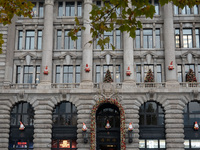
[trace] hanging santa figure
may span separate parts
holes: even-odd
[[[25,128],[25,127],[21,121],[20,120],[20,125],[19,130],[24,130]]]
[[[198,121],[195,121],[194,126],[194,130],[198,131],[199,127],[198,123],[196,122]]]
[[[131,131],[133,130],[133,126],[131,122],[129,124],[128,130]]]
[[[173,65],[173,61],[171,61],[169,67],[168,65],[168,70],[173,70],[174,69]]]
[[[85,123],[83,123],[82,131],[87,131],[87,128]]]
[[[46,66],[44,70],[44,74],[47,75],[48,75],[49,71],[48,72],[48,67]]]
[[[90,72],[90,69],[87,63],[86,65],[85,72]]]
[[[106,129],[110,129],[111,127],[108,119],[105,127]]]

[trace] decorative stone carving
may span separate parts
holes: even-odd
[[[65,57],[65,61],[67,65],[70,65],[71,60],[71,56],[70,55],[66,55]]]
[[[147,64],[150,64],[151,63],[152,55],[151,54],[147,54],[146,56]]]
[[[108,66],[110,63],[110,58],[111,58],[110,54],[106,54],[106,62]]]
[[[188,53],[187,56],[188,63],[191,64],[192,62],[192,54],[190,53]]]
[[[31,57],[32,56],[28,55],[26,57],[26,65],[30,65]]]

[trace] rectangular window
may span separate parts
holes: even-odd
[[[144,65],[144,79],[146,77],[147,73],[149,70],[150,68],[153,74],[154,73],[154,69],[153,65]]]
[[[179,14],[179,10],[178,6],[174,5],[174,15],[178,15]]]
[[[32,12],[31,13],[32,17],[37,17],[37,11],[36,2],[32,2],[33,6],[34,5],[32,9]]]
[[[37,49],[40,50],[42,49],[42,31],[38,31],[38,33],[37,37],[38,35],[37,40]]]
[[[59,2],[58,5],[58,16],[61,17],[63,16],[63,2]]]
[[[56,66],[56,83],[60,83],[60,68],[61,70],[60,66]]]
[[[182,10],[182,14],[191,14],[191,8],[190,10],[189,6],[186,5]]]
[[[157,65],[156,68],[157,66],[156,70],[157,68],[157,82],[160,83],[162,82],[162,70],[161,65]]]
[[[75,16],[75,2],[66,2],[66,11],[65,9],[66,13],[66,16]]]
[[[96,68],[96,83],[100,83],[101,81],[101,66],[97,65]]]
[[[43,7],[44,3],[43,2],[39,2],[39,17],[44,17],[44,5]]]
[[[77,37],[78,39],[76,41],[76,49],[81,49],[81,43],[82,45],[81,38],[81,31],[78,31],[77,33]],[[70,37],[70,39],[71,39],[71,38]]]
[[[155,15],[159,15],[160,14],[159,9],[159,1],[158,0],[154,0],[155,12],[156,10]]]
[[[182,82],[183,81],[182,78],[182,65],[177,65],[178,78],[178,82]]]
[[[140,30],[139,29],[137,30],[136,31],[135,44],[136,49],[137,48],[140,48]]]
[[[198,7],[198,5],[196,5],[192,8],[194,8],[194,14],[199,14]]]
[[[113,79],[113,66],[111,65],[104,65],[103,68],[103,79],[105,77],[107,70],[109,70],[111,74],[111,78]]]
[[[64,46],[65,44],[65,49],[74,49],[74,41],[68,36],[69,30],[66,30],[65,33],[65,38],[64,36],[65,40],[64,38],[65,41]]]
[[[24,79],[23,77],[23,83],[33,83],[33,66],[24,66],[24,77],[23,75]]]
[[[185,65],[185,76],[186,78],[186,74],[190,71],[188,70],[192,69],[194,73],[195,71],[194,67],[195,69],[195,66],[193,65]]]
[[[59,30],[57,32],[57,49],[61,49],[62,36],[62,32],[63,31]]]
[[[192,34],[192,29],[183,29],[183,47],[186,48],[192,48],[193,47]]]
[[[78,2],[77,5],[77,16],[82,16],[82,2]]]
[[[179,29],[175,29],[175,44],[176,48],[180,48],[180,30]]]
[[[80,77],[81,67],[77,65],[76,68],[76,75],[75,79],[76,81],[74,82],[79,83],[80,83]]]
[[[24,31],[20,30],[18,32],[18,50],[22,50],[22,46],[23,36],[23,32]]]
[[[116,65],[115,70],[116,75],[115,80],[116,83],[120,83],[121,81],[121,77],[120,73],[121,75],[121,70],[120,65]]]
[[[143,32],[143,48],[152,48],[153,46],[153,34],[152,29],[144,29]]]
[[[115,43],[116,41],[115,48],[117,49],[121,49],[121,34],[120,30],[116,30],[116,38]]]
[[[26,50],[33,50],[34,48],[34,43],[35,35],[35,31],[26,31],[26,43],[25,44]]]
[[[200,40],[199,35],[200,37],[199,33],[199,29],[195,29],[195,33],[196,41],[196,48],[199,48],[200,46]]]
[[[73,83],[73,66],[63,66],[63,83]]]
[[[110,38],[110,39],[109,43],[106,43],[104,47],[106,49],[112,49],[112,46],[110,45],[113,45],[113,32],[104,32],[104,39],[108,37]]]
[[[21,70],[21,66],[17,66],[16,79],[16,83],[20,83]]]
[[[136,79],[137,77],[136,82],[140,82],[138,83],[142,82],[141,78],[142,80],[141,75],[141,65],[136,65]]]
[[[156,40],[155,38],[156,42],[156,48],[160,48],[160,29],[156,29],[155,33],[156,35]]]
[[[35,79],[35,83],[40,83],[40,66],[36,66],[36,72]]]

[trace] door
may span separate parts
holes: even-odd
[[[97,111],[96,117],[97,127],[96,133],[97,133],[96,139],[97,143],[97,150],[120,150],[120,113],[118,107],[114,105],[107,103],[109,104],[102,104]]]

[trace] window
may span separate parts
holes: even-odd
[[[25,44],[26,50],[33,50],[34,48],[35,32],[33,31],[26,31],[26,40]]]
[[[57,49],[61,49],[62,36],[62,32],[63,31],[59,30],[57,32]]]
[[[196,5],[192,8],[194,8],[194,14],[199,14],[198,8],[199,10],[198,5]]]
[[[176,48],[180,48],[180,30],[179,29],[175,29],[175,44]]]
[[[155,12],[156,10],[155,15],[159,15],[160,11],[159,13],[160,9],[159,11],[159,1],[157,0],[149,0],[149,3],[155,6]]]
[[[153,34],[152,29],[144,29],[143,32],[143,48],[153,48]]]
[[[198,133],[193,129],[195,121],[197,121],[198,125],[199,124],[200,120],[200,103],[198,102],[193,101],[193,102],[188,103],[185,107],[184,112],[184,131],[185,139],[184,143],[185,149],[189,148],[190,149],[196,149],[200,148],[200,144],[199,133]]]
[[[25,102],[20,102],[13,107],[10,114],[10,125],[9,144],[9,150],[17,150],[21,149],[26,150],[33,150],[33,142],[34,126],[33,128],[34,122],[34,110],[30,104]],[[23,124],[28,130],[22,130],[24,131],[19,130],[20,124],[20,120]]]
[[[183,29],[183,47],[186,48],[192,48],[193,47],[192,34],[192,29]]]
[[[177,65],[178,79],[179,82],[186,82],[186,75],[189,71],[191,68],[195,74],[195,65],[193,64],[185,64],[183,67],[180,63],[179,65]],[[184,71],[183,69],[184,67]],[[196,77],[196,74],[195,75]]]
[[[200,82],[200,65],[198,65],[198,76],[197,81]]]
[[[110,38],[110,39],[109,43],[106,43],[104,47],[106,49],[112,49],[112,45],[114,45],[113,42],[113,32],[104,32],[104,39],[108,37]]]
[[[178,78],[178,82],[183,82],[182,77],[182,65],[177,65]]]
[[[57,65],[56,68],[56,77],[55,82],[58,83],[80,83],[80,66],[78,65],[74,67],[75,66],[65,65],[62,67],[59,65]]]
[[[121,34],[120,30],[116,30],[116,37],[115,44],[116,42],[115,47],[117,49],[121,49]]]
[[[196,43],[196,48],[200,48],[200,37],[199,39],[200,34],[199,33],[199,29],[195,29],[195,33]]]
[[[23,35],[23,30],[19,30],[18,33],[18,44],[17,49],[20,50],[34,50],[36,49],[41,50],[42,48],[42,30],[28,30],[24,31],[25,33],[25,37]],[[23,44],[23,39],[25,38],[25,44],[23,47],[24,42]],[[35,46],[35,42],[36,40],[36,44]]]
[[[39,83],[40,81],[40,66],[35,66],[35,69],[33,66],[29,66],[27,65],[22,67],[20,66],[15,67],[17,68],[16,73],[16,83],[31,83],[29,84],[35,83]]]
[[[68,1],[66,2],[58,2],[58,15],[59,17],[66,16],[82,16],[82,1]]]
[[[155,38],[156,43],[155,41],[156,47],[156,48],[160,48],[160,29],[156,29],[155,33],[156,35],[156,40]]]
[[[39,30],[38,32],[37,43],[37,49],[40,50],[42,49],[42,31]]]
[[[154,65],[146,65],[142,66],[139,64],[137,65],[136,66],[136,78],[137,82],[144,82],[145,76],[146,78],[147,73],[149,70],[150,69],[151,69],[153,74],[154,74],[154,81],[158,83],[162,82],[162,69],[160,64],[158,64],[154,67]],[[156,71],[154,71],[154,69],[155,67]],[[143,70],[144,72],[141,71]]]
[[[103,65],[103,68],[102,68],[100,67],[102,66],[98,65],[97,64],[96,69],[95,82],[98,83],[103,82],[103,80],[105,76],[108,69],[109,69],[110,73],[111,73],[111,77],[113,80],[113,81],[118,83],[121,82],[121,69],[120,65],[116,65],[115,67],[112,65]],[[101,72],[101,68],[102,70],[103,69],[103,72]]]
[[[140,44],[140,40],[141,42],[140,37],[140,30],[138,28],[136,31],[135,44],[135,48],[140,48],[141,47]]]
[[[81,31],[78,31],[77,33],[77,37],[78,39],[76,41],[76,49],[81,49],[82,48],[81,45]]]
[[[174,6],[174,15],[183,14],[183,15],[187,15],[196,14],[194,15],[199,14],[198,7],[198,5],[194,5],[193,8],[189,8],[189,6],[185,6],[181,11],[180,13],[179,11],[179,7],[175,5]]]
[[[75,150],[77,149],[76,145],[78,144],[76,143],[77,137],[77,111],[76,106],[69,102],[62,102],[55,107],[53,111],[53,119],[52,138],[52,150],[61,150],[65,148],[65,149],[70,150]],[[64,133],[66,134],[63,134]]]
[[[174,15],[178,15],[179,13],[179,7],[175,5],[174,6]]]
[[[64,43],[65,49],[74,49],[74,41],[68,36],[69,30],[67,30],[65,31],[65,37],[64,38],[65,38],[65,43]],[[60,32],[59,34],[61,34]],[[61,35],[60,36],[61,36]],[[61,38],[61,37],[60,37]],[[61,41],[61,40],[60,41]]]
[[[34,6],[32,10],[32,17],[44,17],[44,5],[43,7],[44,3],[42,2],[31,2],[35,5]]]
[[[150,101],[151,102],[147,102],[142,105],[141,106],[139,112],[139,128],[140,132],[139,143],[139,147],[141,150],[146,149],[156,148],[157,149],[164,149],[166,148],[165,139],[165,131],[164,114],[164,110],[161,105],[157,104],[156,102]]]
[[[189,6],[186,5],[182,10],[182,14],[191,14],[191,8],[190,10]]]

